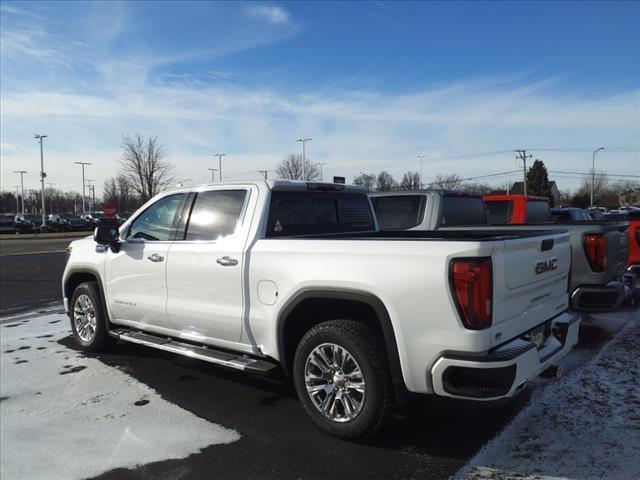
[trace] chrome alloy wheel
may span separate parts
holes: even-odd
[[[95,307],[90,297],[85,294],[77,296],[73,311],[73,319],[76,332],[82,341],[86,342],[90,342],[93,338],[95,334],[97,326],[96,314]]]
[[[308,356],[305,365],[305,384],[309,397],[316,408],[328,419],[340,423],[352,420],[360,413],[364,404],[365,396],[365,383],[361,368],[355,359],[347,350],[340,346],[332,343],[324,343],[313,349]]]

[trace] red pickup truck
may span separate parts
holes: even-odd
[[[522,224],[548,222],[553,221],[550,211],[547,198],[543,197],[519,195],[485,195],[483,199],[485,203],[488,220],[489,224]]]
[[[640,212],[630,212],[627,217],[629,223],[628,234],[629,239],[628,244],[629,245],[628,252],[628,271],[634,273],[640,277]]]

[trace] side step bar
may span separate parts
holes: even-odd
[[[204,346],[198,346],[182,342],[169,338],[124,328],[117,328],[119,329],[109,330],[109,334],[117,339],[150,347],[205,361],[249,373],[263,375],[267,375],[275,371],[278,367],[276,363],[262,359],[258,359],[227,352]]]

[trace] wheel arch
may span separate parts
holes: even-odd
[[[290,375],[292,370],[292,364],[296,346],[306,331],[321,322],[334,319],[346,318],[360,320],[373,325],[382,335],[384,341],[391,377],[393,382],[396,399],[401,403],[406,395],[406,391],[395,333],[390,316],[384,303],[376,296],[367,292],[353,290],[313,289],[300,292],[292,297],[281,310],[277,318],[277,339],[278,353],[282,369],[286,375]]]
[[[106,304],[106,298],[103,284],[99,273],[97,270],[89,268],[78,268],[70,271],[65,279],[63,289],[64,296],[70,300],[77,286],[85,282],[97,282],[99,292],[101,299],[103,311],[105,312],[105,320],[107,323],[107,331],[110,327],[109,314]],[[71,305],[69,305],[69,316],[71,313]]]

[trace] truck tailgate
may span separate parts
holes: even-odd
[[[568,303],[568,276],[571,266],[570,233],[554,233],[535,237],[506,240],[496,245],[494,252],[494,286],[492,334],[492,344],[496,345],[522,334],[566,310]]]

